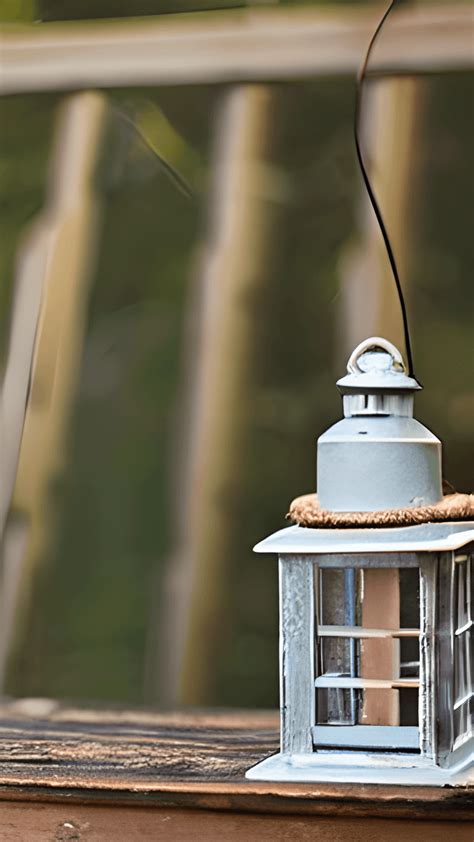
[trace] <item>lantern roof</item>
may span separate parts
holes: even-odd
[[[409,552],[437,552],[457,550],[474,540],[474,521],[429,523],[405,527],[350,529],[319,529],[294,526],[280,530],[260,542],[254,547],[254,551],[260,553],[272,553],[296,555],[315,554],[340,554]]]

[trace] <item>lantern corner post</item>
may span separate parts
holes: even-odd
[[[429,553],[422,553],[420,560],[420,676],[419,709],[420,753],[435,763],[438,751],[437,728],[437,700],[436,696],[437,676],[436,649],[437,597],[439,582],[438,568],[439,558],[437,554]]]
[[[436,684],[435,697],[437,728],[437,741],[436,762],[444,768],[448,763],[454,742],[454,725],[453,718],[454,696],[453,676],[454,654],[454,555],[452,551],[439,553],[437,558],[438,572],[438,593],[436,609],[437,616],[436,629],[437,648],[436,655]]]
[[[471,639],[472,635],[474,594],[472,571],[474,564],[474,544],[470,541],[456,551],[439,553],[439,573],[440,581],[438,601],[439,614],[437,632],[438,637],[437,678],[438,763],[453,775],[467,780],[471,786],[474,781],[474,716],[472,712],[473,688],[473,653]]]
[[[281,727],[281,751],[283,755],[308,754],[313,752],[312,730],[315,723],[316,705],[315,674],[315,593],[314,585],[315,567],[314,557],[309,556],[293,556],[279,555],[280,620],[280,705]]]

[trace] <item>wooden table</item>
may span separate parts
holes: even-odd
[[[474,789],[359,785],[255,783],[244,780],[246,768],[278,749],[278,719],[276,713],[231,711],[156,714],[146,711],[95,711],[67,709],[44,700],[3,704],[0,709],[0,841],[7,842],[56,842],[75,839],[85,842],[126,842],[132,840],[231,842],[268,842],[307,842],[390,842],[426,840],[433,842],[474,842]]]

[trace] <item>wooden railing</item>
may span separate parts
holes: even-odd
[[[70,90],[78,88],[264,81],[355,73],[380,11],[345,6],[333,9],[250,9],[206,15],[199,14],[81,24],[47,24],[4,32],[2,42],[0,93],[7,94],[34,91]],[[374,73],[408,74],[460,69],[473,66],[472,15],[469,3],[443,3],[400,10],[392,19],[374,53],[371,68]]]

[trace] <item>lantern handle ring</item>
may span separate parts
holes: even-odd
[[[372,337],[363,341],[355,348],[350,357],[347,366],[347,371],[351,374],[361,374],[365,371],[359,366],[359,360],[361,356],[369,351],[375,351],[380,350],[384,351],[392,357],[392,369],[406,373],[406,366],[399,350],[389,341],[381,337]]]

